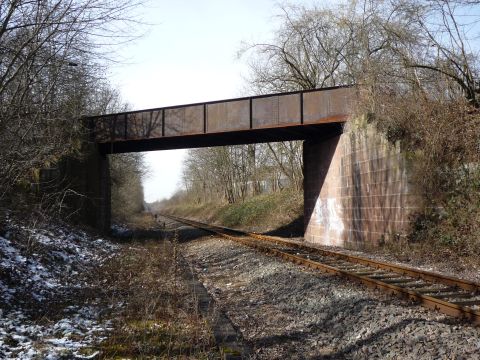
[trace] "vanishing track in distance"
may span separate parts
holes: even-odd
[[[416,302],[425,307],[453,316],[466,319],[480,326],[480,284],[473,282],[404,266],[369,259],[314,247],[277,237],[267,236],[203,223],[170,215],[158,214],[166,218],[211,232],[220,236],[243,244],[264,252],[307,267],[342,276],[346,278],[360,282],[368,286],[401,296]]]

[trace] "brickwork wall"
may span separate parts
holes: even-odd
[[[390,241],[404,235],[409,225],[409,214],[419,207],[419,200],[408,177],[408,163],[399,148],[391,145],[371,127],[348,130],[349,125],[343,134],[330,139],[316,142],[308,141],[304,142],[304,191],[305,237],[306,241],[320,244],[358,248],[378,245],[385,241]]]
[[[86,224],[104,233],[110,233],[111,209],[111,189],[108,156],[100,153],[95,145],[89,144],[85,150],[86,155],[82,159],[72,158],[65,158],[58,164],[56,170],[50,170],[46,169],[41,171],[41,180],[40,189],[45,193],[63,191],[66,189],[74,190],[63,199],[74,215],[70,220],[76,220],[81,223]]]

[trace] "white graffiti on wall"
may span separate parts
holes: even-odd
[[[337,242],[341,237],[344,230],[344,225],[340,215],[341,213],[341,207],[338,203],[336,198],[328,198],[324,199],[318,198],[315,208],[314,213],[314,217],[317,223],[323,226],[325,230],[325,244],[332,245]],[[337,240],[337,241],[333,241],[332,236],[334,236]]]

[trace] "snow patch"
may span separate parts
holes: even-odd
[[[85,348],[90,348],[104,339],[107,332],[112,329],[111,323],[100,318],[100,305],[95,305],[95,300],[83,306],[69,306],[60,311],[59,321],[35,321],[31,319],[32,310],[48,308],[50,301],[55,298],[66,297],[74,291],[89,286],[80,275],[100,265],[115,254],[119,247],[104,239],[93,239],[85,232],[56,225],[51,225],[45,229],[34,229],[23,226],[7,218],[7,229],[1,229],[0,244],[0,359],[94,359],[99,352],[85,352]]]

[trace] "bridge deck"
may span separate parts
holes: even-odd
[[[350,87],[329,88],[224,100],[112,114],[89,118],[95,141],[99,144],[101,150],[106,153],[111,153],[185,148],[274,141],[307,139],[311,137],[326,136],[340,131],[342,123],[346,121],[349,116],[354,90]]]

